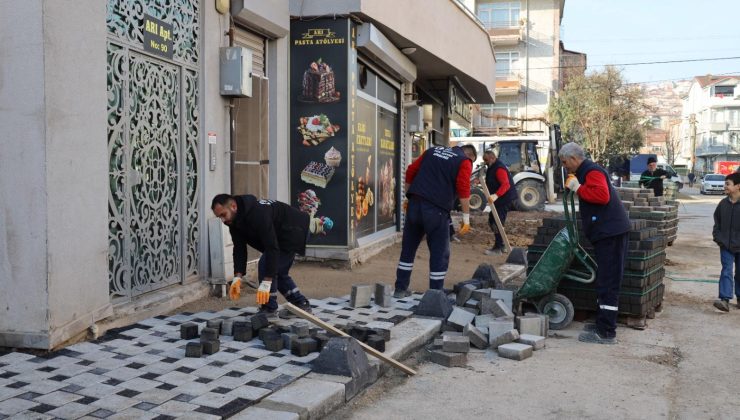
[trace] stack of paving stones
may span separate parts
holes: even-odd
[[[625,208],[629,213],[630,219],[637,220],[637,219],[646,220],[648,227],[656,227],[659,235],[664,236],[668,246],[671,246],[677,237],[678,225],[678,203],[666,196],[655,197],[652,189],[628,188],[616,188]]]
[[[644,319],[653,316],[655,311],[662,303],[664,292],[663,280],[665,273],[664,265],[668,242],[664,233],[671,232],[675,236],[676,228],[668,227],[676,217],[675,206],[664,206],[663,197],[653,197],[652,190],[618,188],[618,192],[629,212],[631,227],[626,265],[619,296],[619,313],[630,318]],[[527,252],[528,272],[532,270],[556,234],[565,227],[565,220],[561,218],[546,218],[543,222]],[[597,307],[595,287],[595,283],[588,284],[562,279],[557,291],[569,298],[577,310],[595,311]],[[577,214],[580,245],[595,259],[594,248],[584,235],[581,227],[580,218]],[[583,270],[578,261],[573,261],[572,269]],[[647,220],[642,217],[652,218]]]
[[[467,355],[472,349],[483,350],[490,348],[498,352],[500,357],[516,360],[522,360],[531,356],[533,351],[544,348],[547,335],[548,321],[547,316],[536,314],[517,316],[512,312],[513,291],[494,287],[501,286],[493,267],[483,263],[476,272],[473,279],[462,281],[455,285],[452,293],[447,295],[437,290],[430,290],[425,293],[417,309],[417,315],[444,319],[441,335],[427,348],[432,362],[448,367],[464,367],[467,363]],[[483,272],[489,275],[475,277]]]
[[[117,415],[123,418],[174,418],[183,417],[205,419],[227,418],[253,405],[311,372],[313,362],[320,354],[319,350],[329,341],[329,335],[299,318],[267,320],[255,313],[257,308],[230,308],[217,312],[184,313],[147,319],[127,327],[109,331],[97,341],[80,343],[42,357],[15,352],[0,356],[0,419],[16,416],[20,418],[76,418],[87,416],[102,418]],[[404,299],[388,301],[385,306],[372,305],[355,309],[350,306],[349,296],[311,301],[313,314],[330,323],[348,328],[363,326],[384,341],[390,336],[390,328],[411,316],[421,297],[416,294]],[[384,289],[380,301],[388,297]]]

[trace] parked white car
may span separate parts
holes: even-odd
[[[702,180],[700,186],[700,194],[712,194],[717,193],[722,194],[724,190],[725,175],[719,174],[706,174]]]

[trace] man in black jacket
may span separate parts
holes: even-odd
[[[281,202],[272,200],[259,200],[253,195],[232,196],[227,194],[219,194],[213,198],[211,209],[229,229],[233,242],[233,253],[235,277],[233,284],[236,288],[240,287],[241,278],[246,272],[247,244],[262,253],[258,265],[258,278],[260,282],[257,293],[257,302],[260,306],[260,311],[273,316],[277,309],[277,290],[283,295],[287,301],[310,313],[310,303],[302,294],[289,274],[296,253],[301,255],[305,254],[306,242],[309,231],[309,215]],[[288,316],[289,312],[284,310],[280,317]]]
[[[649,157],[647,161],[647,169],[641,175],[639,182],[642,187],[653,189],[655,197],[663,196],[663,180],[667,178],[668,173],[664,170],[657,167],[657,162],[655,157]]]
[[[502,226],[505,224],[508,212],[513,206],[518,197],[512,175],[504,163],[498,159],[492,150],[486,150],[483,155],[483,159],[487,166],[485,181],[490,195],[489,200],[492,209],[488,221],[490,229],[495,232],[494,238],[495,242],[493,247],[485,251],[485,255],[496,255],[501,254],[504,250],[504,245],[502,235],[498,231],[492,211],[496,211]]]
[[[737,268],[740,263],[740,173],[735,172],[726,176],[724,189],[727,197],[720,201],[714,213],[713,240],[720,246],[720,255],[722,268],[719,280],[719,298],[714,302],[714,306],[718,309],[725,312],[729,311],[729,303],[733,295],[733,277],[735,295],[738,299],[738,308],[740,308],[740,273]]]

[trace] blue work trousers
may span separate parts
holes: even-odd
[[[429,289],[442,289],[447,271],[450,253],[450,216],[448,211],[418,197],[414,197],[409,200],[403,233],[401,254],[397,270],[395,286],[396,290],[408,290],[411,274],[413,268],[416,252],[425,234],[430,253],[429,266]]]
[[[598,265],[596,277],[596,288],[598,309],[597,310],[596,324],[598,331],[606,337],[616,337],[616,323],[618,314],[619,296],[620,287],[624,272],[628,247],[628,232],[620,235],[604,238],[593,243],[595,250],[595,259]]]
[[[289,271],[294,261],[295,253],[293,252],[280,251],[278,262],[278,267],[276,275],[272,280],[269,303],[263,305],[265,309],[272,311],[278,309],[277,297],[278,290],[286,299],[289,302],[296,305],[302,304],[307,299],[301,293],[297,285],[289,274]],[[261,283],[265,277],[266,264],[265,255],[263,253],[258,262],[258,278]]]

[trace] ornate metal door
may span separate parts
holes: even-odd
[[[198,1],[137,0],[108,0],[108,115],[109,185],[109,287],[112,300],[125,299],[183,281],[190,276],[197,276],[199,261],[199,113],[198,100],[199,88],[197,67],[198,47]],[[143,53],[141,27],[145,13],[166,21],[175,21],[175,56],[172,61]]]

